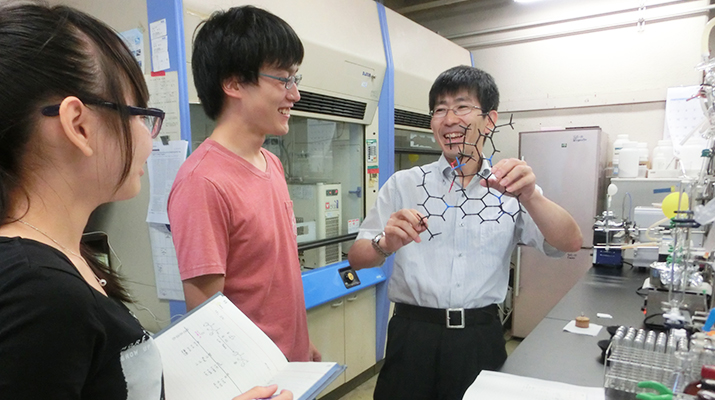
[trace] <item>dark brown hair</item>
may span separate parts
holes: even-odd
[[[30,168],[26,161],[39,118],[43,118],[40,111],[44,106],[55,104],[68,96],[75,96],[81,99],[100,99],[126,106],[126,97],[133,99],[138,107],[146,107],[149,95],[141,70],[124,43],[111,28],[91,16],[69,7],[11,3],[0,7],[0,81],[2,85],[0,92],[0,226],[22,216],[9,215],[12,200],[23,194],[29,200],[27,192],[23,185]],[[107,123],[116,128],[112,130],[118,135],[124,164],[116,189],[127,179],[133,159],[133,144],[128,115],[123,106],[117,110],[102,110],[106,115]],[[106,289],[110,296],[127,301],[129,297],[115,273],[101,263],[90,260],[94,273],[108,281]]]

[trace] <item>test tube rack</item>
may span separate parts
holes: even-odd
[[[631,393],[638,393],[644,391],[636,386],[640,381],[656,381],[672,388],[675,383],[675,373],[678,367],[678,361],[674,354],[619,345],[613,345],[609,348],[607,360],[605,364],[604,383],[604,388]]]

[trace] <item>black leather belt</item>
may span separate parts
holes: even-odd
[[[401,303],[395,303],[394,314],[405,318],[436,324],[443,325],[447,328],[454,329],[461,329],[467,326],[478,324],[486,324],[491,322],[498,316],[498,306],[495,304],[480,308],[466,309],[461,308],[443,309],[438,309],[418,306]]]

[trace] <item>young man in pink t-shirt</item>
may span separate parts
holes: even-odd
[[[217,123],[214,131],[189,157],[178,172],[169,199],[168,212],[188,309],[192,309],[220,290],[277,344],[289,361],[320,361],[320,354],[309,341],[301,274],[297,251],[295,220],[282,165],[277,157],[261,147],[267,135],[287,135],[291,107],[301,98],[297,86],[302,76],[296,74],[304,53],[300,39],[286,22],[267,11],[249,5],[214,13],[201,27],[195,38],[192,65],[195,85],[204,110]]]

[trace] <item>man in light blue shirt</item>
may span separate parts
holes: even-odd
[[[375,389],[375,399],[460,399],[482,369],[497,370],[506,359],[502,327],[497,315],[497,304],[503,302],[507,292],[510,256],[518,242],[533,246],[550,256],[559,256],[579,249],[582,242],[581,230],[567,211],[545,197],[535,183],[536,179],[530,167],[523,160],[503,159],[489,169],[482,157],[484,140],[495,128],[499,95],[496,85],[490,75],[476,68],[460,66],[444,71],[434,82],[429,95],[432,131],[443,152],[438,162],[395,173],[380,190],[377,201],[366,217],[348,257],[352,268],[359,269],[381,265],[387,256],[395,252],[394,267],[388,285],[388,296],[395,304],[395,313],[389,324],[386,358]]]

